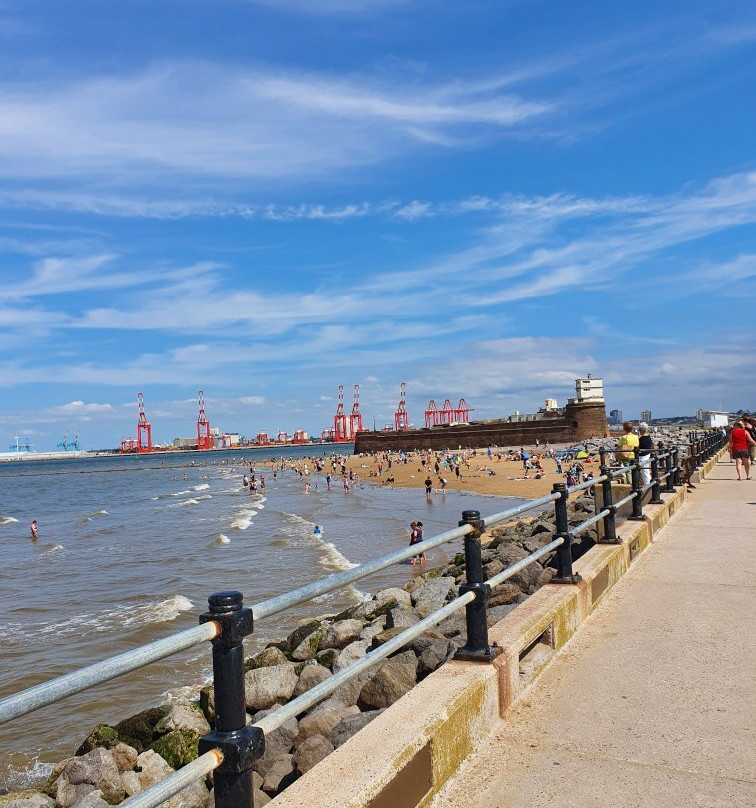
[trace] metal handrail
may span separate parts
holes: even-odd
[[[88,689],[96,685],[133,671],[153,662],[213,639],[221,633],[221,627],[216,621],[203,624],[77,670],[24,690],[0,700],[0,725],[15,718],[61,700],[66,697]]]

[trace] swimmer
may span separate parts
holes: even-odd
[[[37,520],[35,519],[31,521],[30,530],[30,538],[34,541],[38,539],[38,535]]]
[[[319,525],[316,525],[314,531],[313,530],[314,535],[318,536],[322,536],[322,531]]]

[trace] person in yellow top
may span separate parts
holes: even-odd
[[[626,421],[623,425],[624,434],[619,437],[618,442],[618,449],[615,453],[616,459],[620,460],[623,465],[627,466],[632,465],[635,457],[634,451],[639,445],[639,437],[634,433],[632,424]],[[624,476],[629,484],[629,473]]]

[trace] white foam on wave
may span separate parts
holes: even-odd
[[[204,483],[193,486],[192,490],[195,491],[199,491],[206,490],[210,487],[208,483]]]
[[[284,526],[283,532],[296,538],[304,538],[322,553],[317,563],[327,569],[340,571],[352,568],[359,565],[352,562],[331,542],[323,540],[322,534],[313,533],[317,524],[297,514],[287,512],[283,512],[283,516],[287,518],[289,524]]]
[[[2,516],[4,517],[0,517],[0,525],[14,523],[18,523],[19,520],[9,516]]]
[[[215,543],[218,544],[226,544],[231,542],[231,539],[226,535],[221,533],[216,536]]]
[[[196,505],[205,500],[212,499],[212,495],[207,494],[196,497],[192,497],[185,500],[179,501],[167,506],[171,508],[185,506],[188,505]]]
[[[318,562],[321,566],[338,571],[354,568],[359,565],[352,562],[342,554],[334,544],[330,542],[321,541],[320,545],[325,554]]]
[[[96,613],[85,613],[71,616],[59,622],[35,625],[23,624],[9,624],[9,635],[23,637],[24,633],[41,636],[61,636],[75,634],[82,636],[90,636],[102,633],[114,633],[120,629],[152,623],[171,622],[180,614],[193,608],[192,602],[183,595],[175,595],[158,601],[149,601],[136,604],[117,604],[113,607]]]
[[[253,520],[257,513],[256,509],[249,507],[245,507],[240,509],[230,522],[228,527],[238,530],[245,530],[253,524]]]
[[[25,766],[16,766],[12,764],[8,764],[0,769],[3,776],[3,787],[12,790],[32,788],[44,783],[52,772],[53,768],[53,764],[41,761],[35,756],[30,764]]]

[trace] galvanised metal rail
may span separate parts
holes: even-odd
[[[458,611],[466,609],[467,642],[455,655],[456,659],[489,663],[504,650],[488,640],[487,605],[492,589],[537,560],[555,551],[557,572],[551,583],[572,585],[581,579],[572,570],[572,544],[575,536],[603,520],[604,536],[597,541],[617,544],[616,517],[619,506],[632,501],[632,519],[642,519],[643,494],[652,490],[651,503],[660,502],[660,485],[663,480],[668,493],[681,483],[677,446],[665,451],[661,444],[651,454],[648,467],[636,448],[632,462],[616,470],[608,466],[608,451],[600,449],[601,475],[569,488],[564,483],[555,483],[551,494],[481,519],[479,511],[464,511],[458,527],[423,541],[423,552],[458,538],[464,538],[466,582],[460,586],[458,597],[302,695],[252,725],[248,725],[244,693],[243,640],[252,633],[254,622],[346,585],[418,554],[417,544],[246,608],[242,594],[235,591],[216,593],[209,598],[209,611],[199,617],[201,625],[70,673],[0,700],[0,724],[208,640],[212,643],[215,702],[215,728],[200,739],[199,757],[153,786],[122,803],[123,808],[154,808],[214,771],[214,795],[216,808],[253,808],[252,767],[265,751],[265,737],[291,717],[302,713],[350,679],[406,645],[411,640]],[[483,577],[481,538],[482,530],[554,502],[556,534],[552,541],[486,581]],[[570,530],[567,500],[571,494],[601,485],[603,509]],[[689,433],[690,456],[698,467],[724,446],[724,437],[717,429],[703,433]],[[612,481],[630,472],[633,490],[615,504],[612,500]],[[650,466],[650,482],[641,485],[641,472]],[[665,461],[665,471],[660,473],[659,460]]]

